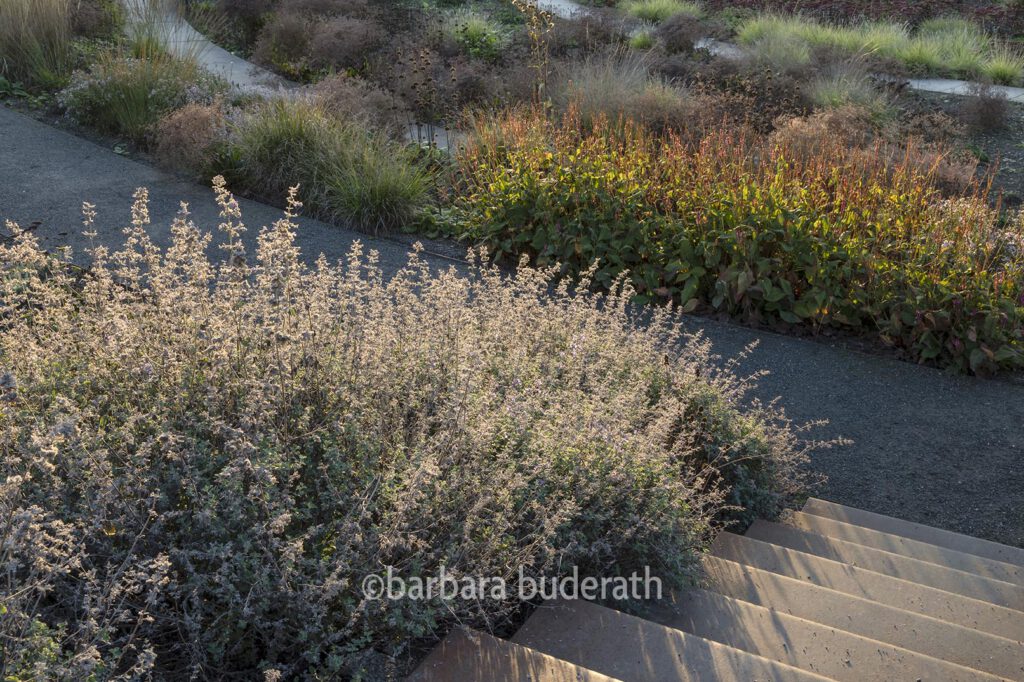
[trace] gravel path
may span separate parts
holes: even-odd
[[[692,329],[703,329],[721,355],[730,356],[757,339],[761,347],[741,366],[745,371],[769,370],[758,391],[763,400],[782,395],[781,403],[796,422],[828,418],[830,425],[814,434],[820,438],[842,436],[854,440],[854,445],[817,453],[812,464],[830,480],[819,496],[833,501],[1024,547],[1024,384],[959,377],[881,357],[862,354],[829,345],[693,318]],[[155,242],[168,243],[167,226],[182,200],[189,202],[197,223],[212,229],[218,218],[210,189],[189,183],[0,106],[0,219],[11,218],[24,226],[41,220],[37,232],[47,249],[66,244],[81,252],[79,207],[84,199],[95,203],[100,213],[98,228],[102,239],[119,245],[120,227],[128,221],[131,196],[137,186],[149,187]],[[383,268],[393,270],[405,262],[409,242],[373,238],[313,220],[300,220],[299,245],[310,259],[322,252],[331,260],[343,256],[355,238],[380,251]],[[241,201],[251,240],[260,226],[278,218],[279,210],[250,201]],[[461,247],[444,243],[432,243],[433,263],[446,267]]]

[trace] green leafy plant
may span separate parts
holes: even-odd
[[[19,83],[13,83],[4,77],[0,76],[0,98],[7,98],[11,97],[18,98],[26,98],[30,96],[23,86]]]
[[[605,118],[586,125],[573,111],[560,123],[521,112],[479,122],[474,141],[461,153],[450,215],[453,233],[488,245],[503,257],[528,254],[541,264],[559,264],[571,275],[599,261],[596,282],[608,286],[621,272],[628,271],[643,300],[675,299],[686,310],[719,311],[748,322],[830,327],[872,335],[911,358],[960,371],[987,372],[1024,367],[1024,254],[1021,226],[1001,226],[982,194],[945,201],[931,176],[933,166],[922,167],[909,152],[878,148],[854,149],[836,140],[824,140],[810,154],[720,128],[709,131],[697,142],[655,137],[636,126],[611,125]]]

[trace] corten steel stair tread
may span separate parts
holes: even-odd
[[[692,589],[677,593],[646,611],[643,616],[664,625],[842,682],[862,682],[866,680],[942,680],[948,682],[993,682],[1001,677],[857,635],[841,629],[813,622],[703,589]]]
[[[472,630],[456,629],[451,632],[430,654],[407,680],[411,682],[617,682],[615,679],[514,643]]]
[[[827,678],[640,618],[579,600],[546,603],[539,607],[515,635],[513,641],[524,646],[628,682],[758,682],[821,682]]]
[[[1024,678],[1024,643],[1018,642],[833,590],[714,556],[705,556],[703,560],[708,589],[728,597],[828,626],[970,668],[1013,679]]]
[[[1024,586],[990,579],[935,564],[805,531],[792,527],[765,521],[755,521],[747,531],[747,536],[815,555],[868,569],[872,571],[918,583],[1018,610],[1024,612]]]
[[[985,578],[1024,585],[1024,567],[1009,563],[994,560],[872,529],[811,514],[797,512],[785,517],[784,525],[836,539],[869,547],[975,574]]]
[[[1019,611],[937,589],[751,538],[730,533],[720,533],[712,547],[711,554],[731,561],[847,594],[999,636],[1015,641],[1024,641],[1024,615]]]
[[[805,514],[811,514],[939,546],[977,556],[1024,567],[1024,548],[1013,547],[925,525],[907,521],[814,498],[810,498],[805,504],[802,510]]]

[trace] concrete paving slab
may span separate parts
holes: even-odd
[[[946,79],[928,78],[926,79],[911,79],[907,81],[909,87],[914,90],[962,96],[969,96],[975,93],[978,85],[974,82]],[[1019,103],[1024,102],[1024,88],[998,85],[987,86],[989,92],[1005,96],[1009,101]]]
[[[163,0],[121,0],[126,9],[126,21],[129,32],[135,27],[144,27],[143,30],[154,30],[173,55],[195,57],[199,64],[212,73],[224,79],[240,92],[268,97],[283,95],[299,85],[233,54],[214,44],[185,20],[176,2]]]
[[[589,8],[570,0],[536,0],[536,5],[540,8],[556,16],[567,19],[582,15],[589,13]]]

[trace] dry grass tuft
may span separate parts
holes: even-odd
[[[217,145],[225,140],[226,132],[225,116],[222,104],[218,101],[211,104],[190,103],[168,114],[156,124],[153,135],[153,154],[160,162],[172,168],[189,172],[200,177],[211,168],[215,158]]]

